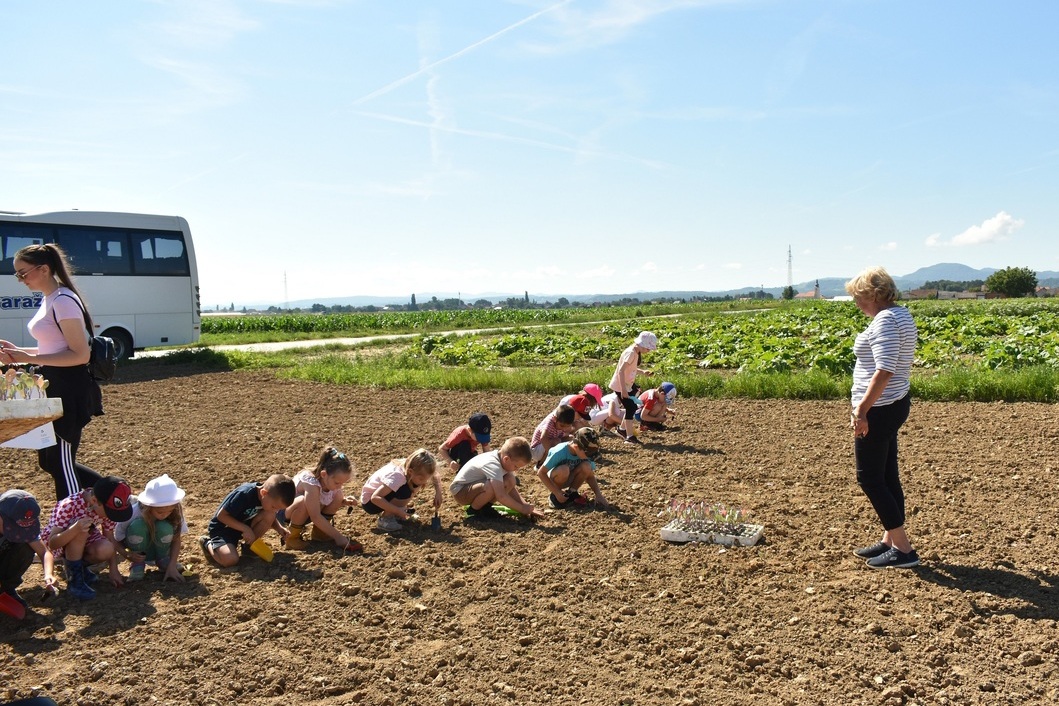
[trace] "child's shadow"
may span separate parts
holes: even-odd
[[[714,455],[725,455],[724,451],[720,449],[702,448],[695,447],[681,442],[672,443],[670,444],[650,442],[646,442],[646,445],[656,448],[660,448],[664,451],[681,454],[690,454],[707,456]]]

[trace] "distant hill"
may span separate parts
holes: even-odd
[[[564,298],[571,302],[591,303],[608,303],[628,298],[644,300],[665,299],[689,299],[695,297],[743,296],[751,292],[763,291],[779,297],[785,287],[748,286],[743,288],[724,290],[666,291],[645,291],[611,294],[576,295],[572,294],[528,294],[532,301],[554,301]],[[940,263],[919,269],[909,274],[894,277],[895,282],[902,291],[921,288],[925,282],[943,280],[961,282],[987,279],[997,268],[976,269],[959,263]],[[390,305],[403,305],[408,303],[411,293],[406,297],[351,296],[295,300],[297,301],[247,304],[245,308],[263,310],[273,306],[307,309],[316,304],[327,306],[339,305],[384,307]],[[844,284],[850,277],[823,277],[795,284],[794,289],[799,293],[812,291],[818,281],[822,297],[832,297],[845,294]],[[461,294],[462,299],[468,303],[482,299],[498,303],[510,298],[521,298],[526,293],[486,293],[482,294]],[[1042,286],[1059,286],[1059,271],[1038,271],[1038,283]],[[416,292],[417,301],[422,304],[435,297],[440,300],[456,298],[458,293]]]

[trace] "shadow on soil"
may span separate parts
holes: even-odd
[[[1031,570],[1032,576],[1017,572],[1013,567],[988,568],[932,562],[916,569],[917,574],[922,578],[940,586],[957,590],[974,592],[1001,598],[1015,599],[1024,602],[1023,606],[990,608],[981,606],[975,597],[970,597],[978,612],[986,614],[1007,613],[1021,618],[1059,620],[1059,577]]]
[[[164,356],[129,360],[119,362],[114,379],[102,387],[105,392],[106,386],[150,380],[160,380],[183,377],[212,372],[226,372],[234,370],[225,354],[206,349],[190,349],[173,352]]]

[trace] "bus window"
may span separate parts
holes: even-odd
[[[0,222],[0,249],[2,249],[2,260],[0,260],[0,274],[14,274],[13,256],[22,248],[29,245],[40,244],[51,239],[52,229],[48,227],[23,225],[18,223]]]
[[[131,265],[127,245],[127,238],[124,232],[108,230],[60,226],[58,229],[57,242],[64,250],[76,274],[96,274],[119,275],[131,274]]]
[[[178,232],[154,232],[150,233],[132,232],[130,236],[134,270],[135,274],[188,276],[190,272],[183,236]]]

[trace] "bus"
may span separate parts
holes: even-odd
[[[119,359],[131,357],[136,349],[193,343],[199,340],[201,321],[199,283],[191,233],[184,217],[73,210],[29,215],[16,212],[0,212],[0,337],[22,346],[35,346],[26,325],[39,308],[43,294],[29,291],[14,275],[14,254],[24,246],[54,242],[67,254],[77,285],[92,316],[96,334],[113,338]]]

